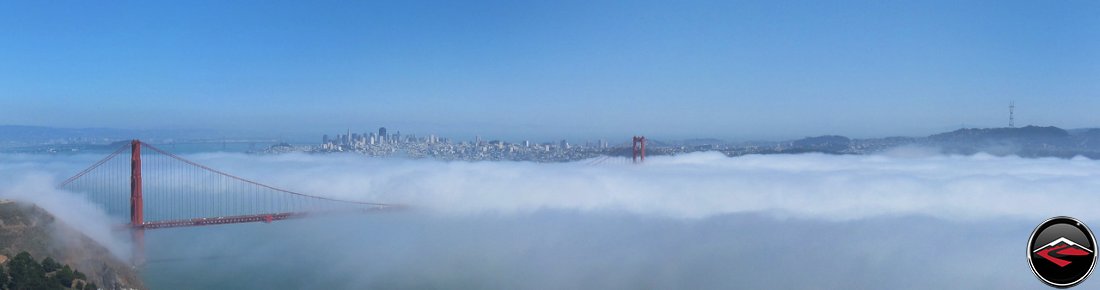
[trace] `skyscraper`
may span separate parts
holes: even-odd
[[[381,127],[378,129],[378,133],[379,137],[385,138],[387,134],[386,128],[385,127]]]

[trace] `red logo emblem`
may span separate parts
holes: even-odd
[[[1064,237],[1060,238],[1032,251],[1037,255],[1055,264],[1060,267],[1064,267],[1072,263],[1070,261],[1059,258],[1070,256],[1085,256],[1090,254],[1092,251]]]

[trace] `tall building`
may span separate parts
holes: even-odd
[[[378,129],[378,133],[379,137],[384,138],[387,136],[387,132],[385,127],[381,127]]]

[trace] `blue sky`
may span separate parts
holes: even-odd
[[[1100,125],[1100,3],[1084,1],[713,1],[437,1],[298,1],[144,1],[126,2],[28,1],[0,3],[0,124],[93,127],[238,130],[273,135],[310,136],[347,130],[365,131],[382,125],[408,133],[437,133],[463,139],[477,135],[516,139],[616,138],[639,134],[663,138],[715,137],[734,140],[841,134],[859,137],[924,134],[965,127],[1006,126],[1008,101],[1017,102],[1017,124],[1053,125],[1070,128]]]

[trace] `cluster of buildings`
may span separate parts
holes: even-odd
[[[606,140],[591,141],[580,144],[572,144],[566,141],[535,143],[528,141],[514,143],[497,140],[485,140],[478,136],[472,141],[463,141],[457,142],[431,134],[426,136],[402,135],[399,130],[392,133],[383,127],[374,132],[354,133],[348,130],[346,134],[338,134],[334,136],[324,135],[320,146],[310,149],[311,152],[354,152],[372,156],[402,156],[416,158],[431,158],[445,160],[463,160],[467,161],[490,160],[532,161],[541,162],[560,162],[580,160],[606,155],[629,155],[630,151],[622,152],[623,148],[610,147]]]
[[[385,127],[380,127],[377,132],[361,133],[352,133],[350,129],[344,134],[339,134],[332,137],[324,134],[320,150],[325,151],[344,151],[365,149],[374,146],[393,145],[411,143],[424,143],[428,144],[447,143],[451,141],[446,138],[440,138],[434,134],[423,137],[418,137],[414,135],[408,135],[402,136],[399,130],[389,135]]]

